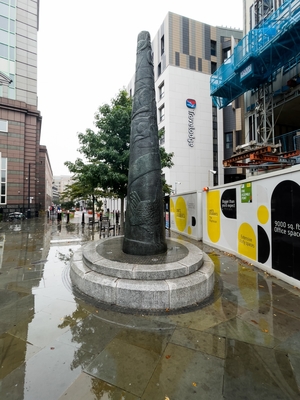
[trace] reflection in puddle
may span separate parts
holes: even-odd
[[[22,224],[16,223],[15,224],[11,224],[9,227],[9,230],[16,231],[21,231],[22,226],[20,225]]]
[[[234,257],[209,249],[211,257],[215,264],[218,286],[211,302],[199,308],[181,313],[166,312],[152,315],[121,313],[108,306],[101,308],[96,304],[73,294],[69,273],[69,261],[75,250],[90,240],[99,240],[99,233],[81,225],[41,219],[24,220],[21,224],[11,223],[2,223],[0,242],[0,399],[124,399],[128,400],[155,399],[229,398],[234,399],[245,398],[266,399],[299,397],[300,365],[299,339],[300,335],[300,304],[299,293],[293,288],[241,262]],[[192,242],[202,248],[203,244],[199,242]],[[178,238],[175,234],[168,232],[171,237]]]

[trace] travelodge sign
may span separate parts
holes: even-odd
[[[192,147],[194,146],[194,142],[195,138],[194,133],[195,128],[194,125],[194,118],[195,114],[196,102],[194,99],[187,99],[186,101],[186,105],[188,109],[188,136],[187,141],[189,146]]]

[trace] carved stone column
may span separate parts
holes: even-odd
[[[161,177],[161,164],[159,148],[157,118],[155,95],[154,76],[150,36],[148,32],[143,31],[138,35],[135,82],[135,90],[133,100],[130,143],[130,156],[128,182],[127,205],[125,223],[125,232],[123,246],[123,251],[128,254],[139,255],[147,255],[163,253],[167,250],[163,213],[163,197]]]

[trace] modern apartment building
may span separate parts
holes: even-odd
[[[50,161],[47,150],[46,146],[40,145],[39,148],[39,180],[37,188],[38,190],[38,204],[39,210],[47,210],[50,205],[52,204],[53,200],[53,192],[52,188],[53,174]]]
[[[210,94],[210,76],[228,57],[242,36],[242,32],[239,30],[212,26],[169,12],[152,41],[152,45],[156,92],[156,99],[158,114],[158,128],[164,132],[161,142],[167,152],[174,152],[173,167],[164,171],[167,183],[172,186],[174,192],[183,192],[201,190],[207,185],[220,184],[227,180],[237,180],[241,171],[234,169],[228,171],[230,176],[224,178],[224,170],[222,164],[224,153],[228,156],[227,149],[232,142],[239,144],[243,139],[243,99],[237,101],[222,110],[218,110],[213,104]],[[128,87],[129,93],[134,94],[134,77]]]
[[[60,195],[63,193],[67,186],[72,184],[73,183],[72,176],[70,175],[62,175],[58,176],[53,176],[53,184],[57,191],[58,197],[56,200],[59,200]]]
[[[45,146],[40,146],[41,125],[42,119],[38,110],[37,93],[37,34],[39,26],[39,0],[0,0],[0,142],[1,178],[0,211],[6,216],[9,212],[18,211],[23,211],[29,216],[35,216],[40,209],[45,209],[51,202],[47,187],[52,180],[52,170]]]
[[[245,143],[237,149],[233,147],[237,152],[230,160],[226,160],[226,166],[237,166],[242,165],[247,168],[248,174],[259,174],[278,168],[282,168],[300,163],[300,68],[300,0],[244,0],[244,27],[245,35],[239,42],[230,58],[217,69],[211,78],[211,93],[214,102],[221,109],[235,102],[237,98],[244,96]]]

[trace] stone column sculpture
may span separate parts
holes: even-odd
[[[127,197],[127,205],[125,223],[125,232],[123,244],[123,251],[128,254],[137,255],[152,255],[162,253],[167,250],[163,213],[163,197],[161,177],[161,164],[159,148],[157,118],[155,95],[154,76],[150,35],[147,31],[143,31],[138,36],[135,81],[135,88],[132,113],[130,143],[130,154]]]

